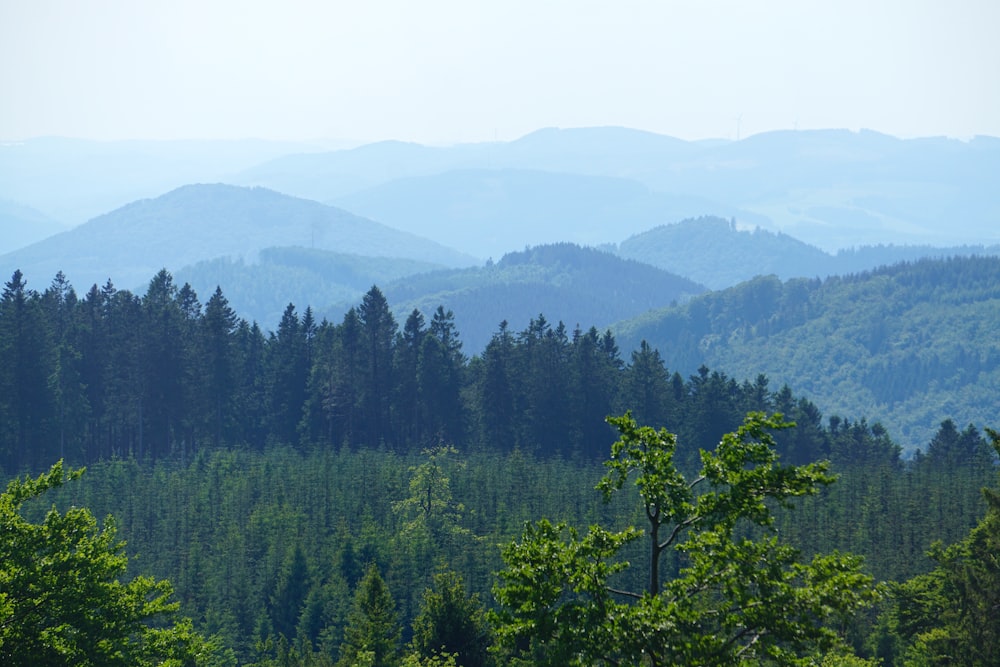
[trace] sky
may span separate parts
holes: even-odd
[[[1000,3],[996,0],[605,0],[363,0],[0,0],[0,141],[17,141],[43,135],[105,140],[136,139],[403,140],[431,144],[512,140],[543,127],[625,126],[688,139],[739,138],[774,129],[867,128],[901,137],[1000,135]]]

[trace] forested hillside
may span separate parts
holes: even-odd
[[[7,475],[46,469],[55,459],[91,464],[86,478],[58,490],[54,501],[114,515],[130,550],[132,571],[171,579],[184,614],[243,665],[352,665],[366,644],[365,595],[379,595],[388,655],[405,640],[413,654],[432,656],[430,608],[446,596],[475,644],[463,647],[463,665],[494,641],[482,608],[494,606],[495,572],[503,566],[497,545],[517,539],[525,521],[548,517],[578,527],[636,523],[634,487],[606,506],[593,494],[615,433],[604,417],[629,411],[640,423],[668,427],[678,438],[673,458],[679,474],[691,475],[752,411],[781,412],[798,426],[774,432],[774,452],[790,467],[828,458],[841,479],[776,516],[776,532],[808,558],[838,550],[865,555],[864,570],[880,580],[907,580],[936,566],[925,554],[935,539],[953,542],[964,538],[986,512],[978,490],[995,478],[994,460],[981,430],[943,418],[914,461],[903,462],[892,431],[855,416],[824,416],[813,403],[761,375],[734,376],[702,366],[687,375],[667,368],[659,352],[645,343],[623,356],[613,334],[534,318],[520,331],[501,323],[481,355],[465,356],[453,313],[440,306],[428,316],[413,309],[400,327],[384,294],[375,286],[337,324],[287,306],[277,331],[270,334],[238,318],[219,289],[203,305],[193,289],[161,270],[141,296],[108,284],[79,296],[60,275],[42,292],[30,289],[19,271],[5,284],[0,306],[0,464]],[[924,631],[893,624],[903,602],[894,597],[876,609],[822,630],[856,653],[896,663]],[[979,292],[971,266],[951,283],[957,303],[974,303]],[[663,556],[664,577],[682,576],[686,562],[683,549]],[[768,536],[750,522],[733,534],[741,549]],[[635,589],[640,570],[631,570],[615,583]],[[622,544],[624,558],[642,560],[638,544]],[[798,552],[781,550],[783,564]]]
[[[234,311],[249,322],[256,322],[267,331],[276,327],[288,303],[311,304],[320,313],[335,305],[337,319],[374,284],[382,285],[418,274],[446,270],[446,266],[412,259],[358,255],[303,247],[269,247],[259,251],[255,261],[225,257],[200,262],[180,269],[175,273],[178,284],[188,283],[200,294],[212,293],[216,286],[225,286],[226,297]]]
[[[615,322],[673,302],[680,302],[705,291],[704,287],[687,279],[642,263],[623,259],[603,251],[560,242],[509,253],[499,260],[484,267],[432,272],[409,276],[384,284],[384,294],[401,320],[415,308],[428,314],[441,305],[453,312],[467,354],[481,354],[502,320],[516,328],[524,327],[541,314],[553,322],[561,321],[572,327],[605,327]],[[350,303],[335,314],[338,318]]]
[[[309,307],[301,314],[289,303],[276,332],[268,333],[238,317],[219,288],[203,305],[190,285],[176,286],[170,273],[161,270],[141,297],[108,284],[79,297],[60,274],[43,293],[30,289],[19,271],[6,284],[0,304],[0,357],[2,364],[0,463],[5,470],[40,469],[59,457],[75,462],[133,456],[140,460],[179,456],[182,460],[201,448],[239,445],[260,448],[274,442],[301,447],[365,446],[412,452],[440,442],[475,442],[486,449],[600,457],[606,447],[605,415],[630,407],[652,422],[699,414],[681,406],[708,399],[701,392],[684,390],[681,376],[668,374],[656,352],[645,348],[633,354],[634,362],[626,366],[611,333],[550,322],[541,313],[518,332],[501,322],[482,354],[467,358],[453,313],[439,306],[429,317],[413,309],[400,327],[381,291],[375,286],[338,322],[318,321]],[[737,387],[746,403],[723,419],[702,413],[707,441],[738,422],[740,413],[764,401],[747,386]],[[727,379],[713,375],[713,382],[726,386]]]
[[[616,328],[621,345],[627,349],[643,340],[662,351],[666,364],[686,374],[704,364],[744,378],[763,372],[775,383],[787,383],[815,401],[827,413],[862,416],[883,422],[908,453],[923,445],[943,419],[952,418],[962,424],[974,423],[981,426],[995,418],[996,397],[1000,392],[1000,340],[993,334],[1000,317],[1000,257],[968,257],[905,263],[868,272],[819,280],[798,279],[782,282],[775,277],[762,277],[726,290],[705,294],[677,307],[647,314]]]
[[[925,258],[942,259],[948,257],[983,255],[1000,255],[1000,246],[933,247],[925,245],[888,246],[882,245],[842,248],[832,255],[788,235],[757,228],[751,230],[737,226],[735,218],[728,220],[712,216],[703,216],[653,228],[625,239],[618,246],[616,251],[620,256],[647,263],[688,278],[715,290],[725,289],[762,275],[774,275],[783,280],[794,278],[822,278],[868,271],[905,261],[914,261]]]

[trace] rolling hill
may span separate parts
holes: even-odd
[[[564,243],[536,247],[508,254],[495,263],[482,267],[423,273],[380,285],[400,325],[415,307],[428,318],[439,305],[452,310],[467,354],[479,354],[505,319],[514,331],[526,328],[530,320],[542,315],[551,323],[564,322],[569,333],[578,325],[585,330],[593,326],[603,329],[614,322],[704,292],[704,287],[651,266],[620,258],[603,251]],[[337,308],[320,312],[336,322],[351,304],[343,304]]]
[[[8,253],[36,242],[65,230],[64,226],[43,213],[30,207],[11,201],[0,199],[0,254]]]
[[[445,269],[442,265],[407,259],[365,256],[297,247],[275,247],[262,249],[253,263],[227,257],[221,257],[196,263],[173,272],[176,284],[189,283],[200,297],[206,298],[220,285],[230,305],[243,319],[256,322],[265,330],[275,330],[287,305],[292,302],[300,313],[308,306],[322,311],[331,304],[358,301],[373,284],[384,284],[411,275]]]
[[[776,233],[758,228],[751,230],[737,228],[732,222],[711,215],[656,227],[630,237],[618,245],[617,252],[620,256],[647,263],[688,278],[716,290],[731,287],[760,275],[775,275],[784,280],[797,277],[816,278],[855,273],[902,262],[921,259],[979,255],[1000,255],[1000,245],[943,247],[911,245],[867,246],[841,250],[832,255],[780,232]]]
[[[1000,393],[1000,340],[995,333],[1000,317],[1000,257],[965,257],[939,260],[921,260],[842,277],[781,281],[775,276],[761,277],[728,289],[702,295],[676,307],[652,311],[614,327],[621,347],[629,350],[644,340],[659,350],[670,369],[692,374],[702,364],[742,379],[766,373],[774,386],[786,383],[818,405],[826,413],[880,420],[904,448],[909,451],[928,442],[942,420],[950,418],[961,424],[998,427],[997,398]]]
[[[473,264],[473,259],[439,244],[316,202],[298,199],[261,188],[244,188],[219,184],[184,186],[154,199],[137,201],[68,231],[0,257],[0,270],[9,276],[18,267],[35,285],[51,279],[60,269],[79,290],[110,279],[121,288],[134,289],[145,284],[159,268],[175,269],[224,256],[253,263],[259,251],[269,247],[295,245],[350,254],[400,258],[453,267]]]
[[[312,151],[329,150],[329,146],[301,143],[254,140],[96,141],[57,137],[41,137],[18,142],[0,143],[0,196],[33,207],[66,226],[74,226],[138,199],[153,197],[186,184],[224,181],[233,174],[270,159],[291,153],[306,154]]]
[[[823,130],[768,132],[737,140],[689,141],[618,127],[543,129],[513,141],[437,147],[390,141],[331,151],[320,145],[259,142],[85,142],[54,138],[0,145],[0,197],[33,207],[61,223],[76,224],[139,198],[148,198],[190,182],[216,182],[265,187],[294,196],[334,203],[354,197],[358,211],[391,226],[420,219],[426,225],[411,231],[452,246],[447,233],[457,227],[482,245],[469,228],[481,223],[485,232],[504,238],[505,225],[521,224],[525,235],[507,244],[474,251],[483,258],[532,245],[555,242],[606,243],[666,223],[703,215],[735,217],[741,229],[757,227],[790,235],[830,253],[862,245],[988,245],[1000,242],[1000,207],[993,176],[1000,171],[1000,139],[980,136],[966,142],[943,138],[899,139],[871,131]],[[590,223],[611,224],[618,238],[595,237]],[[483,182],[470,181],[469,173],[492,172]],[[434,202],[417,185],[439,190]],[[629,189],[646,194],[624,196]]]

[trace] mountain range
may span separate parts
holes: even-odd
[[[418,234],[483,259],[557,240],[591,244],[606,241],[605,222],[620,230],[620,238],[685,218],[710,214],[735,219],[739,228],[782,232],[829,252],[865,245],[989,245],[1000,242],[1000,208],[992,175],[1000,171],[1000,139],[980,136],[966,142],[944,138],[900,139],[869,131],[828,130],[768,132],[735,141],[687,141],[625,128],[543,129],[514,141],[435,147],[391,141],[329,151],[324,145],[265,142],[88,142],[49,138],[0,146],[0,198],[35,209],[63,225],[75,225],[140,198],[151,198],[187,183],[214,182],[269,188],[289,195],[329,203],[355,202],[359,216],[378,211],[391,226],[418,219],[424,223]],[[466,249],[451,235],[456,228],[476,238]],[[536,222],[522,227],[525,237],[515,238],[504,229],[525,220]],[[444,199],[429,199],[426,189],[437,189]],[[4,226],[0,237],[12,236]]]
[[[940,419],[951,417],[988,426],[997,390],[997,301],[1000,203],[990,178],[999,168],[1000,140],[900,140],[869,132],[770,133],[735,142],[688,142],[617,128],[543,130],[514,142],[438,148],[388,142],[346,150],[287,153],[245,168],[253,150],[201,166],[203,170],[231,168],[229,181],[251,184],[190,184],[130,203],[0,256],[0,273],[22,270],[33,288],[42,289],[60,270],[79,291],[108,281],[141,294],[152,276],[164,266],[205,299],[219,284],[239,315],[272,330],[288,302],[335,321],[374,283],[383,288],[399,323],[415,308],[428,315],[439,305],[452,310],[467,355],[478,354],[503,320],[516,331],[538,316],[574,328],[613,327],[625,359],[644,340],[658,348],[671,370],[693,374],[702,363],[741,379],[761,372],[809,397],[825,411],[882,420],[909,443],[925,443]],[[190,147],[167,168],[162,157],[123,157],[110,148],[89,172],[84,158],[58,166],[47,161],[66,154],[61,142],[45,143],[50,153],[33,146],[35,165],[22,174],[6,146],[0,153],[0,185],[0,250],[64,226],[53,214],[53,183],[67,184],[67,207],[79,210],[89,182],[97,183],[94,202],[185,174],[182,163],[198,152]],[[113,165],[136,168],[148,159],[164,168],[118,178]]]

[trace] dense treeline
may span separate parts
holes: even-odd
[[[317,322],[308,307],[302,315],[289,303],[275,333],[268,333],[236,316],[219,288],[204,305],[187,283],[178,288],[166,270],[157,273],[142,297],[108,284],[79,297],[60,273],[43,293],[31,290],[19,271],[4,286],[0,309],[0,464],[6,471],[41,470],[60,458],[78,464],[115,457],[154,460],[174,456],[183,461],[200,449],[227,446],[260,449],[272,443],[308,448],[371,447],[411,453],[439,443],[464,443],[491,451],[521,451],[596,459],[605,455],[610,431],[603,418],[630,408],[639,421],[667,425],[682,436],[692,463],[699,447],[710,447],[750,410],[778,410],[800,423],[800,429],[780,440],[785,454],[796,462],[831,457],[897,459],[899,450],[877,432],[871,437],[883,447],[859,452],[839,442],[855,432],[826,428],[816,407],[785,388],[774,393],[763,376],[742,383],[704,367],[687,379],[666,369],[658,351],[642,343],[624,362],[612,333],[553,325],[541,314],[518,333],[502,322],[481,356],[465,357],[453,314],[439,306],[428,321],[420,311],[412,310],[400,330],[381,291],[373,286],[340,323]]]

